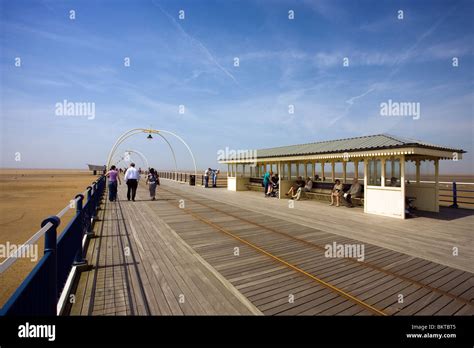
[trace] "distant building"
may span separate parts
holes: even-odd
[[[105,175],[106,167],[105,165],[99,165],[87,164],[89,168],[89,170],[93,171],[93,175],[97,175],[97,171],[102,172],[103,172]]]

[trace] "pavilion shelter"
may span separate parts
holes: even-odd
[[[316,183],[334,183],[337,178],[344,184],[350,184],[354,179],[363,184],[363,212],[405,219],[405,206],[410,199],[418,210],[439,212],[439,160],[461,160],[464,150],[426,143],[421,141],[384,134],[380,134],[297,145],[284,146],[250,151],[244,156],[236,156],[218,161],[228,165],[228,190],[235,191],[248,190],[250,184],[261,179],[265,172],[270,171],[279,175],[279,198],[285,198],[285,193],[295,182],[298,177],[314,179]],[[247,156],[254,152],[257,156]]]

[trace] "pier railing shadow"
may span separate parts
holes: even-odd
[[[470,216],[474,216],[474,210],[470,209],[458,208],[446,207],[440,206],[439,213],[435,212],[421,211],[415,211],[416,218],[422,217],[439,220],[450,221],[468,217]]]

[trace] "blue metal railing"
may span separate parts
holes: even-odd
[[[49,217],[42,222],[40,231],[36,235],[45,235],[44,255],[27,277],[17,289],[0,311],[0,315],[48,315],[53,316],[57,314],[57,306],[58,300],[73,266],[86,263],[83,259],[84,254],[83,245],[83,239],[86,234],[91,232],[93,219],[99,206],[106,184],[104,175],[87,188],[87,202],[83,205],[84,195],[80,194],[74,198],[76,213],[57,240],[57,229],[60,223],[60,216]],[[14,260],[5,260],[10,261],[7,267],[11,266]],[[59,215],[66,211],[66,207]]]
[[[461,189],[458,188],[458,185],[466,186],[470,186],[474,185],[474,183],[469,183],[465,182],[463,183],[451,182],[451,188],[440,188],[440,191],[450,191],[450,194],[438,194],[441,198],[440,201],[447,203],[453,203],[449,207],[453,208],[457,208],[459,207],[458,203],[465,205],[474,205],[474,190],[469,190],[465,188]],[[461,197],[458,193],[460,192],[463,193],[467,193],[467,195],[462,195]]]

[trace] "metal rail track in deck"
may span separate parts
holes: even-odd
[[[211,226],[221,232],[241,242],[266,256],[307,277],[320,284],[341,296],[351,301],[377,315],[386,316],[387,314],[381,310],[361,300],[347,292],[339,288],[292,264],[251,242],[238,236],[226,229],[199,215],[186,208],[180,208],[184,211],[195,218]],[[161,189],[169,193],[171,193],[167,189]],[[170,204],[174,203],[168,202]]]
[[[441,289],[433,287],[427,284],[422,283],[409,277],[391,271],[377,266],[365,261],[360,261],[350,258],[342,258],[344,262],[355,264],[372,269],[397,278],[404,281],[409,282],[420,287],[451,298],[472,306],[474,305],[470,300],[450,293]],[[194,203],[199,204],[207,208],[229,216],[247,223],[294,240],[309,246],[319,251],[323,251],[327,250],[323,246],[289,234],[250,220],[241,217],[214,207],[207,204],[188,197],[181,196],[180,197],[184,198]],[[165,191],[171,194],[175,193],[161,187],[161,190]]]
[[[355,264],[361,268],[370,269],[395,278],[404,282],[408,282],[410,285],[404,288],[414,285],[418,287],[440,295],[446,296],[461,303],[473,307],[472,302],[464,298],[455,295],[446,291],[431,286],[411,278],[379,267],[367,262],[362,263],[359,261],[345,258],[342,260]],[[161,187],[161,190],[178,198],[182,198],[206,208],[237,220],[257,227],[305,244],[307,246],[311,247],[320,251],[325,249],[319,245],[274,229],[274,228],[266,226],[220,209],[214,207],[174,191],[170,191]],[[257,250],[262,254],[264,254],[292,269],[296,270],[310,278],[314,277],[330,286],[334,286],[329,282],[315,276],[315,275],[305,271],[301,268],[279,257],[258,245],[238,236],[227,229],[187,209],[182,209],[195,218],[207,224]],[[362,300],[341,289],[334,287],[350,296],[352,301],[356,302],[360,301],[366,303]],[[368,309],[372,312],[375,312],[380,315],[387,315],[383,311],[368,304],[376,310]],[[438,281],[444,277],[444,274],[442,278],[437,278],[432,281]],[[448,267],[444,267],[442,271],[446,271]],[[339,295],[349,298],[341,293]],[[441,296],[433,300],[441,299]],[[361,306],[367,307],[359,303],[357,303]],[[401,309],[397,309],[396,314]],[[355,269],[354,272],[360,272]],[[463,292],[466,293],[469,289]]]

